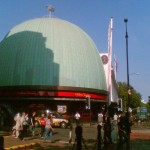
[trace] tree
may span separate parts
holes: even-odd
[[[118,82],[118,90],[117,88],[118,92],[118,97],[121,98],[122,98],[122,102],[123,110],[126,110],[127,99],[128,93],[128,87],[126,83],[124,82]],[[129,106],[132,108],[140,107],[142,103],[141,102],[141,94],[137,92],[136,91],[131,85],[129,87],[131,91],[131,94],[129,96]]]
[[[147,102],[146,105],[146,107],[149,113],[150,113],[150,102]]]

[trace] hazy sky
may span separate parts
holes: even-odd
[[[125,27],[124,18],[128,18],[128,33],[129,37],[128,40],[129,44],[128,48],[129,52],[129,64],[130,80],[130,84],[134,87],[136,91],[140,93],[146,102],[150,93],[150,81],[149,77],[150,73],[150,50],[149,46],[150,42],[149,36],[150,38],[150,0],[0,0],[0,42],[10,29],[18,24],[30,19],[43,17],[49,14],[45,8],[46,4],[49,4],[56,8],[55,9],[54,16],[58,18],[66,20],[75,24],[84,30],[93,40],[100,52],[107,52],[108,42],[107,38],[108,34],[108,27],[111,17],[115,18],[114,19],[113,40],[113,54],[115,54],[117,58],[118,64],[117,80],[126,82],[126,56],[125,33]],[[140,75],[136,75],[133,73],[140,73]]]

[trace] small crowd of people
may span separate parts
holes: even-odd
[[[126,144],[126,149],[129,150],[130,148],[130,137],[132,122],[129,111],[124,114],[120,113],[120,114],[115,113],[113,116],[109,116],[108,112],[104,113],[100,112],[99,114],[98,112],[98,129],[100,126],[100,130],[102,131],[100,136],[98,137],[101,137],[101,142],[104,142],[104,146],[106,146],[105,148],[107,149],[107,147],[110,144],[114,143],[118,143],[118,148],[119,150],[123,149],[123,146],[125,142]],[[80,122],[80,118],[81,116],[79,112],[76,112],[76,114],[74,116],[77,126]]]
[[[40,125],[40,135],[44,140],[45,142],[47,138],[49,135],[50,137],[50,141],[52,141],[52,134],[54,130],[52,126],[52,117],[50,113],[44,114],[46,113],[42,113],[40,117],[37,119],[36,118],[36,112],[33,112],[30,118],[29,115],[30,114],[23,112],[21,114],[19,113],[16,114],[14,118],[15,124],[12,129],[13,130],[12,132],[12,136],[13,134],[14,138],[20,138],[22,140],[29,135],[35,136],[35,126],[36,120]]]
[[[113,117],[111,117],[106,113],[104,116],[102,112],[101,112],[99,113],[98,114],[98,123],[102,128],[103,126],[104,133],[103,138],[104,136],[104,144],[111,143],[117,143],[118,141],[118,149],[122,149],[125,142],[126,144],[126,149],[130,150],[130,137],[132,122],[130,118],[130,113],[128,112],[124,113],[126,114],[121,114],[117,115],[116,112]]]

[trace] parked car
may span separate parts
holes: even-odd
[[[52,126],[55,127],[67,128],[68,127],[70,123],[68,122],[70,121],[62,117],[62,115],[55,111],[48,111],[50,112],[46,112],[49,113],[52,117]],[[36,126],[39,126],[40,125],[39,121],[40,115],[38,116],[34,119],[36,119],[36,124],[35,122]],[[43,112],[39,113],[41,114]]]

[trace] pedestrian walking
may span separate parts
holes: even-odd
[[[15,127],[16,129],[16,134],[15,138],[19,138],[20,132],[23,128],[22,127],[21,118],[20,113],[19,113],[15,115],[14,119],[16,123]]]
[[[41,126],[41,131],[40,136],[43,137],[44,135],[46,122],[45,114],[43,113],[42,112],[40,119],[39,117],[40,128]]]
[[[52,142],[52,138],[54,129],[52,127],[52,118],[50,114],[46,119],[45,132],[44,141],[46,141],[47,137],[50,136],[50,142]]]

